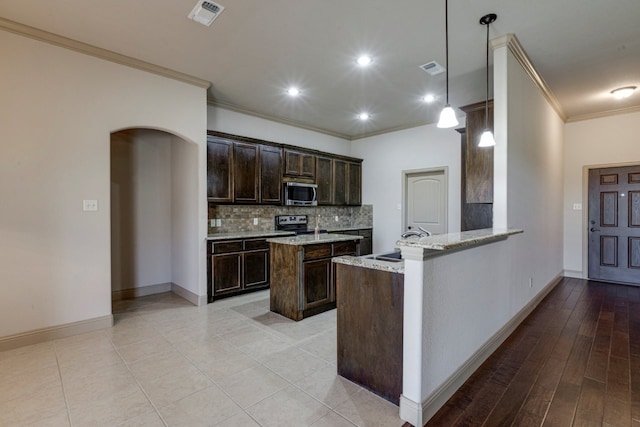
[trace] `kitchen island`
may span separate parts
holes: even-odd
[[[359,242],[364,237],[360,236],[328,233],[316,235],[300,235],[292,237],[283,237],[266,239],[270,246],[270,267],[271,275],[270,298],[270,310],[296,321],[335,308],[336,304],[334,273],[331,261],[333,257],[345,255],[359,255]]]

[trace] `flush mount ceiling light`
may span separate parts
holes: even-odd
[[[358,115],[358,119],[362,121],[366,121],[370,119],[371,115],[365,112],[363,112]]]
[[[366,67],[370,65],[373,61],[373,60],[370,56],[366,55],[362,55],[358,57],[356,61],[358,65],[362,67]]]
[[[205,1],[199,0],[196,4],[192,11],[189,13],[188,18],[194,20],[194,21],[207,26],[210,26],[215,19],[221,14],[225,7],[210,1]]]
[[[492,132],[488,125],[488,114],[489,92],[489,30],[490,24],[494,22],[497,18],[496,14],[491,13],[481,17],[479,23],[487,26],[486,45],[486,88],[485,111],[485,127],[480,139],[478,146],[481,147],[488,147],[495,146],[496,143]]]
[[[458,122],[453,109],[449,103],[449,64],[448,60],[449,56],[448,49],[448,0],[445,0],[445,41],[446,63],[445,67],[446,75],[446,103],[441,113],[437,126],[439,128],[449,128],[457,126]]]
[[[611,91],[611,94],[617,99],[623,99],[628,97],[632,95],[636,88],[635,86],[627,86],[629,87],[624,87],[616,89]]]
[[[296,97],[301,94],[301,90],[296,87],[291,87],[287,89],[287,94],[292,97]]]
[[[435,100],[435,96],[431,94],[427,94],[422,98],[423,102],[430,103],[434,101]]]

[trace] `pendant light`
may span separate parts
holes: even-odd
[[[496,14],[491,13],[482,17],[479,22],[487,27],[486,46],[486,88],[485,111],[485,127],[480,139],[478,146],[481,147],[491,147],[496,145],[496,143],[493,134],[488,125],[488,114],[489,92],[489,27],[497,18]]]
[[[449,103],[449,65],[448,60],[449,56],[448,47],[448,0],[445,0],[445,37],[446,59],[446,63],[445,67],[446,73],[446,103],[441,113],[437,126],[439,128],[450,128],[458,125],[458,121],[452,108]]]

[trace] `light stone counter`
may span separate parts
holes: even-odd
[[[220,240],[241,239],[251,238],[268,237],[273,237],[292,236],[296,235],[292,232],[282,231],[245,231],[243,232],[235,232],[212,234],[208,234],[207,240],[212,241]]]
[[[396,241],[396,246],[402,249],[406,247],[415,248],[432,251],[455,251],[507,239],[511,235],[523,233],[523,230],[515,229],[498,229],[489,228],[476,230],[423,237],[419,238],[411,237]],[[441,255],[442,253],[436,254]]]
[[[287,237],[268,238],[267,243],[273,243],[298,246],[322,243],[330,243],[342,241],[350,241],[362,239],[364,238],[361,236],[338,234],[324,233],[317,236],[313,235],[302,235]]]
[[[342,264],[359,267],[372,269],[394,273],[404,274],[404,261],[393,262],[375,259],[373,255],[366,255],[357,257],[353,256],[346,256],[336,257],[332,259],[332,262]]]

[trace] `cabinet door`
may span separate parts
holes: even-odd
[[[245,252],[244,255],[243,265],[244,269],[244,283],[245,290],[254,286],[268,285],[269,281],[269,251],[257,251],[255,252]]]
[[[207,137],[207,195],[210,202],[229,203],[233,201],[232,180],[233,143],[231,141],[213,137]]]
[[[214,296],[240,290],[242,285],[241,276],[241,263],[242,253],[234,253],[236,254],[218,255],[212,256],[212,260],[211,264],[212,268],[212,287]]]
[[[347,205],[361,205],[361,179],[362,171],[361,164],[359,163],[350,162],[348,165],[348,182],[347,184],[348,190],[347,197],[348,195]]]
[[[234,201],[237,203],[258,203],[258,146],[252,144],[234,143],[233,173],[234,181]]]
[[[333,204],[338,206],[342,205],[346,205],[347,201],[347,162],[342,160],[335,159],[333,162]]]
[[[282,204],[282,148],[262,145],[260,147],[260,203],[267,204]]]
[[[315,179],[316,169],[316,156],[311,154],[303,153],[302,152],[301,157],[300,176],[306,178]]]
[[[364,238],[360,240],[359,250],[360,248],[360,255],[367,255],[372,254],[372,230],[358,230],[358,234]]]
[[[286,149],[284,150],[285,156],[285,174],[293,176],[299,176],[301,172],[301,158],[302,154],[299,152]]]
[[[303,265],[304,305],[304,310],[317,306],[330,303],[332,295],[331,288],[331,258],[304,262]]]
[[[316,159],[316,183],[318,187],[317,199],[318,205],[332,205],[333,180],[332,171],[333,163],[332,159],[318,156]]]

